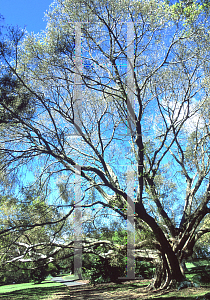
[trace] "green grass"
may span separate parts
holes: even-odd
[[[200,260],[196,260],[186,263],[187,270],[186,271],[186,276],[188,280],[196,283],[204,285],[208,285],[210,278],[210,264],[209,260],[203,259],[198,259]]]
[[[187,269],[191,269],[195,267],[197,267],[210,266],[210,261],[205,259],[198,259],[200,260],[195,260],[191,262],[187,262],[186,265]]]
[[[39,284],[29,283],[17,284],[1,286],[0,289],[0,299],[3,300],[11,300],[9,299],[20,300],[18,299],[25,300],[29,299],[32,300],[37,300],[44,299],[50,295],[64,290],[65,288],[66,287],[62,284],[46,280],[47,281],[43,281],[43,283]]]
[[[209,291],[202,292],[198,292],[192,296],[191,291],[186,291],[186,290],[182,292],[181,291],[177,292],[170,292],[164,295],[160,295],[152,296],[148,299],[157,299],[180,300],[196,300],[197,297],[200,297],[205,295]]]
[[[73,280],[78,278],[76,276],[72,274],[73,275],[63,275],[59,276],[66,280]]]
[[[187,269],[191,269],[192,268],[197,266],[192,262],[187,262],[186,265]]]
[[[30,283],[15,284],[0,286],[0,299],[3,300],[8,300],[12,299],[17,300],[21,299],[22,300],[38,300],[45,299],[51,296],[56,293],[61,293],[64,291],[68,291],[64,285],[60,283],[57,283],[49,280],[53,277],[48,275],[47,279],[40,284]],[[61,277],[67,279],[71,279],[71,280],[75,278],[74,275],[70,275],[68,273],[60,275],[56,277]]]

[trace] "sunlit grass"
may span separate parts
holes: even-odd
[[[3,293],[11,292],[21,290],[27,289],[40,288],[45,287],[62,286],[60,285],[62,284],[51,281],[42,281],[44,282],[40,284],[28,283],[16,284],[0,286],[0,294]]]
[[[66,274],[59,276],[66,280],[71,280],[78,279],[78,277],[74,276],[76,275],[70,274],[72,275]]]
[[[50,295],[54,294],[55,293],[60,292],[65,290],[65,286],[62,284],[47,280],[45,282],[44,280],[41,284],[27,283],[19,284],[5,285],[0,287],[0,299],[3,300],[12,300],[10,299],[19,300],[28,300],[26,299],[35,300],[39,300],[44,299]]]
[[[187,269],[188,269],[192,268],[196,266],[193,262],[187,262],[186,265]]]

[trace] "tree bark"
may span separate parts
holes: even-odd
[[[136,203],[136,212],[140,218],[146,222],[152,229],[157,241],[159,242],[160,246],[161,255],[160,260],[157,264],[156,269],[156,273],[150,288],[165,288],[169,287],[172,283],[186,281],[186,278],[182,271],[181,265],[177,255],[173,250],[169,242],[161,229],[154,219],[149,215],[141,204]]]

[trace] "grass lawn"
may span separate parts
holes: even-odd
[[[187,270],[186,272],[186,276],[189,281],[192,281],[196,283],[199,283],[201,277],[206,278],[206,284],[208,285],[210,282],[210,261],[205,259],[198,259],[200,260],[195,260],[192,262],[190,262],[186,263]],[[205,285],[204,281],[202,284]]]
[[[196,267],[203,267],[207,266],[210,267],[210,261],[206,259],[198,259],[200,260],[195,260],[192,262],[186,262],[186,265],[187,269],[191,270],[192,269]]]
[[[65,274],[66,275],[61,275],[62,278],[66,280],[73,280],[78,278],[76,276],[72,274],[73,275],[69,275]]]
[[[64,294],[68,295],[68,290],[64,285],[47,280],[45,281],[44,281],[40,284],[29,283],[17,284],[10,285],[0,286],[0,299],[3,300],[14,300],[31,300],[52,299],[59,299],[60,295]],[[56,298],[52,295],[57,295],[57,298]]]

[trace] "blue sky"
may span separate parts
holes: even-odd
[[[54,1],[52,0],[0,0],[0,14],[5,18],[4,25],[13,25],[13,26],[17,25],[24,29],[24,25],[27,31],[37,33],[45,29],[46,25],[46,21],[43,21],[44,17],[44,13],[49,9],[49,5]]]

